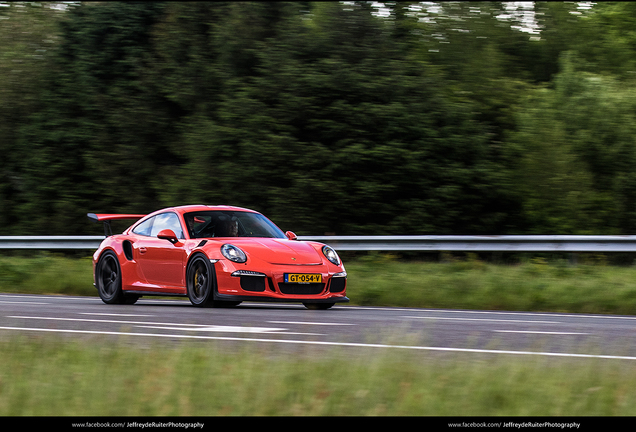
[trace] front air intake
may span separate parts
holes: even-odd
[[[246,291],[257,292],[261,292],[265,291],[265,278],[260,276],[240,276],[240,284],[242,289]]]
[[[329,291],[333,293],[340,292],[344,291],[344,290],[346,286],[346,278],[342,277],[338,277],[336,278],[332,278]]]
[[[309,283],[305,284],[285,283],[279,283],[278,286],[282,294],[308,295],[313,295],[322,293],[324,289],[324,283]]]

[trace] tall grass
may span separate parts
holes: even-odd
[[[636,370],[631,362],[570,359],[531,359],[505,356],[455,357],[379,350],[353,356],[335,348],[316,356],[309,350],[294,356],[285,355],[270,347],[228,347],[220,343],[165,346],[134,346],[126,342],[97,339],[70,342],[62,339],[14,337],[0,341],[0,416],[280,416],[417,415],[438,416],[636,416]]]
[[[48,253],[40,253],[31,257],[15,256],[0,256],[0,291],[14,293],[86,295],[98,295],[93,285],[91,257],[77,258],[69,258]]]
[[[597,261],[593,264],[584,263],[573,266],[564,260],[549,261],[542,258],[536,258],[514,265],[500,265],[490,264],[471,258],[442,263],[434,262],[402,262],[383,255],[370,255],[347,265],[348,277],[348,295],[355,303],[363,305],[387,305],[411,307],[558,312],[636,314],[636,266],[610,266]]]

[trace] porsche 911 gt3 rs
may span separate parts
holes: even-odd
[[[195,205],[166,208],[147,215],[123,214],[87,214],[94,222],[104,222],[107,236],[93,255],[94,284],[102,300],[108,304],[133,304],[143,295],[186,296],[194,306],[233,306],[247,300],[252,301],[301,302],[309,309],[327,309],[337,303],[350,301],[346,296],[347,273],[336,251],[328,245],[309,241],[299,241],[294,233],[289,231],[285,233],[267,218],[258,212],[240,207]],[[113,235],[109,230],[111,220],[136,219],[138,220],[121,234]]]

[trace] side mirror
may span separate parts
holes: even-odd
[[[173,230],[167,229],[165,229],[160,231],[157,235],[158,238],[167,240],[174,244],[178,241],[176,235]]]
[[[288,239],[291,240],[298,240],[298,239],[295,233],[291,232],[292,231],[287,231],[285,234]]]

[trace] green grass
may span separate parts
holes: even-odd
[[[369,355],[347,355],[345,350],[332,350],[315,357],[309,350],[294,356],[282,354],[272,347],[243,346],[230,350],[218,343],[204,345],[193,343],[170,346],[135,346],[123,339],[117,342],[98,338],[82,342],[51,338],[14,337],[0,341],[0,416],[206,416],[225,415],[248,416],[342,416],[356,415],[499,416],[636,416],[636,370],[631,362],[611,361],[475,356],[450,357],[384,350],[370,350]]]
[[[588,264],[570,265],[564,260],[549,262],[539,257],[520,264],[510,265],[488,264],[475,259],[461,260],[443,263],[431,262],[401,262],[382,255],[373,255],[346,265],[348,274],[348,295],[356,304],[377,306],[384,305],[407,307],[555,312],[626,314],[636,316],[636,266],[612,266],[600,264]]]
[[[525,311],[592,313],[602,313],[636,315],[636,266],[610,266],[596,260],[594,264],[584,263],[570,266],[565,260],[547,261],[538,257],[516,265],[498,265],[486,263],[472,258],[440,263],[395,260],[391,255],[372,254],[346,263],[348,278],[347,294],[354,305]],[[92,266],[90,258],[72,259],[44,253],[34,257],[0,256],[0,292],[41,294],[98,295],[92,284]]]
[[[32,257],[8,256],[0,256],[0,292],[11,293],[50,294],[83,295],[98,295],[93,285],[91,256],[78,259],[68,258],[47,253],[42,253]]]

